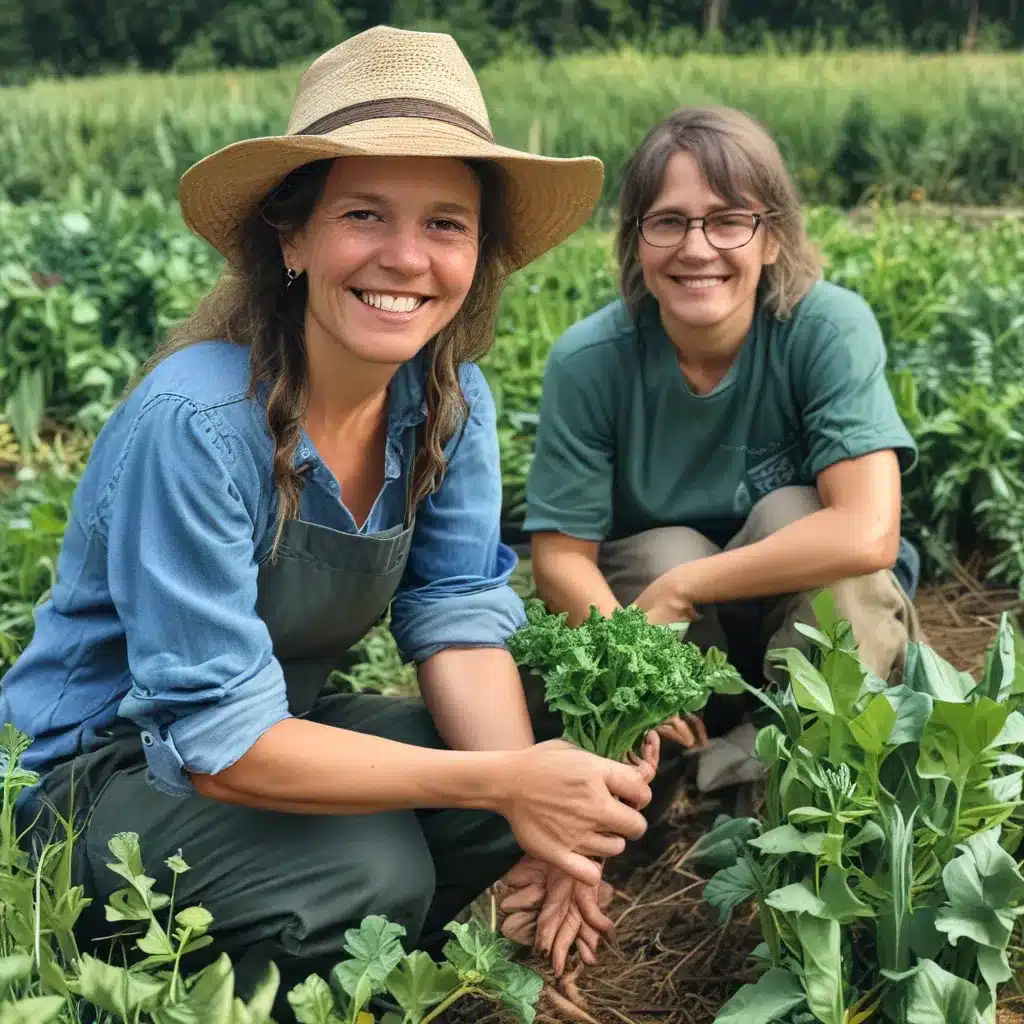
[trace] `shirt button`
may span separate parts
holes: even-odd
[[[154,741],[152,734],[148,731],[144,731],[141,733],[141,737],[143,744],[147,745],[152,745]]]

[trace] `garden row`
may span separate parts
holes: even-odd
[[[681,58],[626,51],[616,54],[580,55],[552,60],[503,58],[481,69],[480,79],[497,139],[503,143],[559,156],[595,153],[607,166],[606,201],[615,197],[622,166],[651,124],[682,104],[713,102],[735,106],[762,120],[778,139],[807,202],[853,204],[874,191],[904,199],[922,192],[935,202],[985,204],[1021,202],[1024,178],[1024,60],[1018,55],[916,57],[890,54],[824,53],[802,56],[757,54],[739,57],[693,54]],[[182,76],[124,75],[0,90],[0,194],[15,199],[64,196],[73,181],[139,194],[150,188],[173,198],[181,173],[193,162],[237,138],[283,132],[301,68],[283,70],[214,72]]]

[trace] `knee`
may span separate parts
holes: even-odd
[[[361,869],[368,898],[366,914],[378,914],[405,928],[407,935],[407,948],[411,948],[419,938],[430,907],[435,897],[436,879],[434,864],[426,844],[404,845],[397,843],[388,847],[375,849],[362,858]]]
[[[600,565],[614,591],[621,587],[624,593],[615,595],[621,600],[631,601],[650,583],[670,570],[684,563],[711,556],[720,550],[712,541],[693,529],[681,526],[658,527],[602,546]]]
[[[780,488],[767,494],[754,505],[749,514],[745,532],[749,534],[753,540],[763,539],[790,524],[821,510],[823,506],[816,488],[808,486],[790,486]]]

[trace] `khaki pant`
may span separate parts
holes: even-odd
[[[815,625],[810,592],[749,601],[726,602],[697,608],[698,618],[691,624],[686,637],[704,650],[713,645],[724,651],[752,685],[762,684],[765,678],[782,682],[782,670],[767,663],[767,651],[793,646],[809,655],[811,643],[794,627],[797,621]],[[897,683],[902,672],[906,642],[924,640],[915,608],[890,569],[839,580],[830,585],[838,614],[851,623],[863,663],[884,679]],[[630,604],[652,581],[678,565],[712,555],[722,550],[699,532],[685,527],[664,527],[601,545],[599,565],[619,603]],[[822,508],[816,489],[809,487],[784,487],[766,496],[753,507],[743,527],[725,547],[731,550],[762,540],[783,527]],[[754,729],[740,725],[742,709],[750,706],[748,701],[712,698],[704,712],[709,735],[722,737],[725,746],[734,732],[741,747],[753,744]],[[714,770],[698,772],[705,777],[701,788],[715,788]],[[720,754],[738,765],[745,756]]]

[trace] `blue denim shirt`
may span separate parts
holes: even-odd
[[[183,768],[213,774],[231,765],[270,727],[288,716],[284,679],[266,627],[255,611],[257,570],[273,543],[278,505],[262,396],[248,398],[248,349],[217,341],[193,345],[167,358],[148,375],[110,418],[99,435],[73,500],[52,594],[37,610],[34,638],[1,682],[0,718],[35,739],[24,759],[25,767],[43,772],[54,762],[95,747],[119,715],[142,730],[151,784],[174,795],[193,791]],[[459,373],[470,413],[466,428],[448,443],[449,465],[440,488],[420,506],[405,576],[392,606],[392,629],[403,659],[420,662],[446,647],[500,646],[524,620],[522,602],[508,584],[517,557],[500,539],[501,487],[495,406],[480,368],[466,363]],[[401,524],[417,424],[425,417],[423,355],[400,368],[390,387],[384,488],[362,530],[373,534]],[[304,433],[295,460],[313,466],[301,499],[301,519],[340,531],[355,532],[358,526],[342,502],[338,482]]]

